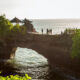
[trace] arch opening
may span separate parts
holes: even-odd
[[[44,80],[49,73],[48,74],[49,68],[48,60],[43,56],[34,50],[26,48],[17,47],[14,58],[10,60],[13,60],[12,64],[14,64],[15,68],[19,69],[15,71],[21,75],[24,75],[25,73],[29,74],[32,78],[33,79],[40,79],[40,77]]]
[[[36,66],[47,65],[48,63],[47,57],[46,59],[45,57],[34,50],[26,48],[17,47],[17,50],[16,50],[14,59],[21,64],[25,65],[27,64],[27,66],[30,64],[30,66]],[[26,64],[25,64],[25,63],[26,63]]]

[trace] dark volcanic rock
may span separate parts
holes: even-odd
[[[5,59],[5,58],[7,59],[14,56],[15,55],[16,47],[30,48],[36,51],[41,54],[45,57],[47,58],[51,65],[55,66],[53,67],[58,67],[64,71],[65,72],[69,72],[71,71],[75,73],[76,74],[80,75],[80,74],[78,74],[80,71],[80,64],[79,62],[80,60],[76,59],[72,59],[71,56],[72,41],[72,37],[68,35],[43,35],[29,34],[25,34],[27,35],[22,36],[24,35],[18,35],[15,37],[10,38],[6,39],[6,45],[0,44],[0,57],[1,59]]]

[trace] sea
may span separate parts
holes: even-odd
[[[65,31],[65,29],[77,29],[75,28],[80,29],[80,19],[34,19],[32,20],[31,20],[33,25],[35,29],[38,33],[41,33],[42,28],[43,29],[43,33],[46,34],[47,30],[48,28],[48,30],[51,29],[52,29],[52,33],[53,35],[58,34],[62,34],[60,33]]]

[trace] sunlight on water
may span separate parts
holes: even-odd
[[[47,59],[35,51],[31,49],[23,48],[18,47],[16,53],[15,58],[17,63],[24,65],[30,66],[28,65],[32,66],[35,66],[44,65],[48,64]]]

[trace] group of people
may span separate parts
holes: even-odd
[[[47,34],[52,34],[52,29],[46,29],[46,34],[49,35]],[[43,29],[41,29],[42,35],[43,33]]]

